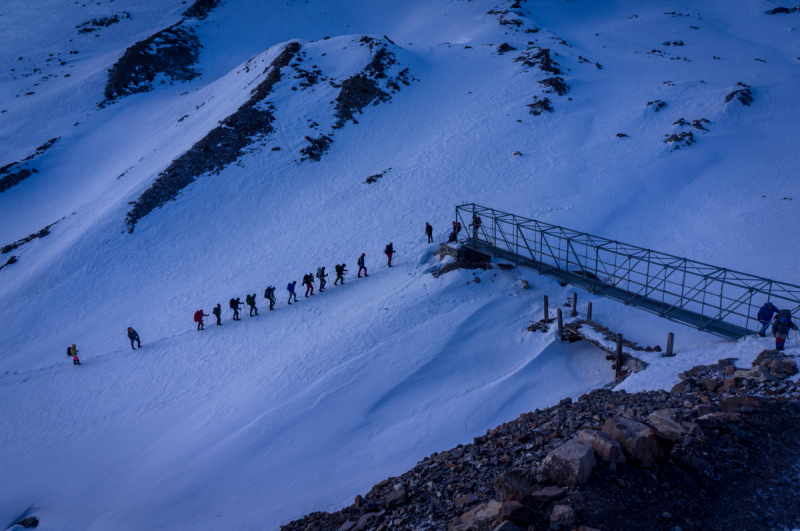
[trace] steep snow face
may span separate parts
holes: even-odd
[[[796,283],[797,235],[792,229],[797,201],[798,45],[796,13],[767,15],[773,4],[757,1],[732,12],[726,2],[707,2],[700,10],[669,2],[576,2],[418,1],[224,1],[201,18],[184,15],[189,3],[116,0],[84,4],[7,2],[0,18],[7,51],[0,58],[0,179],[16,174],[0,194],[0,246],[24,242],[0,258],[18,260],[0,270],[1,418],[0,519],[10,520],[35,503],[43,522],[60,529],[168,529],[270,528],[308,511],[338,507],[386,476],[400,474],[424,455],[463,442],[516,415],[610,382],[614,378],[601,353],[524,331],[540,315],[542,294],[559,304],[573,291],[525,271],[472,273],[459,271],[434,280],[428,273],[436,264],[422,231],[427,220],[444,241],[456,203],[471,201],[651,248]],[[592,299],[595,319],[643,345],[663,344],[668,331],[675,331],[678,358],[648,360],[652,366],[625,383],[631,389],[672,386],[675,373],[711,356],[739,355],[742,364],[771,343],[767,339],[731,345],[606,300]],[[190,80],[159,72],[147,88],[103,105],[110,68],[132,47],[181,21],[200,42]],[[351,270],[346,284],[301,301],[254,317],[198,332],[191,321],[194,311],[263,290],[270,283],[284,296],[287,282],[344,261]],[[180,167],[182,178],[131,222],[129,215],[173,170]],[[132,352],[124,335],[128,325],[138,329],[145,348]],[[76,342],[85,365],[73,368],[63,349]],[[361,252],[366,252],[370,278],[352,278]],[[386,267],[381,251],[390,240],[398,251],[393,269]],[[273,64],[288,48],[295,50],[287,63]],[[119,14],[119,22],[83,25]],[[46,235],[23,241],[55,222]]]

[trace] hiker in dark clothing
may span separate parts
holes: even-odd
[[[131,346],[133,350],[137,350],[134,347],[134,342],[138,343],[139,348],[141,348],[141,344],[140,339],[138,334],[132,327],[128,327],[127,332],[128,337],[130,340]]]
[[[336,275],[336,279],[335,280],[334,285],[337,285],[340,280],[343,285],[344,283],[344,275],[346,272],[346,264],[343,263],[343,264],[335,266]]]
[[[478,238],[478,231],[482,223],[482,221],[480,217],[475,214],[473,214],[473,220],[471,224],[470,225],[473,229],[473,238],[476,239]]]
[[[328,276],[325,272],[325,268],[323,267],[318,267],[317,271],[316,276],[319,280],[320,284],[318,291],[322,293],[325,289],[326,282],[325,278]]]
[[[75,344],[72,344],[67,350],[67,354],[73,358],[73,365],[81,365],[80,359],[79,359],[78,355],[78,351]]]
[[[451,232],[448,239],[448,243],[455,242],[457,241],[456,231],[452,231]]]
[[[790,310],[780,310],[775,317],[772,326],[772,332],[775,338],[776,350],[781,352],[784,348],[785,342],[788,336],[790,330],[798,330],[798,327],[792,322]]]
[[[234,299],[233,297],[229,302],[230,309],[233,311],[233,319],[231,320],[240,320],[239,315],[239,311],[241,303],[239,298]]]
[[[393,244],[391,241],[386,247],[383,253],[387,256],[388,260],[388,267],[392,267],[392,257],[395,252],[393,248]]]
[[[433,238],[432,234],[433,230],[431,225],[427,222],[426,221],[425,231],[428,239],[428,243],[432,243],[433,242]]]
[[[274,310],[274,306],[276,301],[275,298],[275,286],[268,286],[265,290],[264,297],[270,301],[269,309],[270,311]]]
[[[246,302],[250,308],[250,312],[249,314],[252,318],[254,311],[256,316],[258,315],[258,311],[256,305],[256,295],[254,292],[254,294],[246,296]]]
[[[203,317],[207,317],[209,315],[204,313],[202,309],[197,311],[196,311],[194,315],[194,320],[197,324],[197,330],[204,330],[204,326]]]
[[[358,273],[358,278],[361,278],[361,273],[363,269],[364,272],[364,276],[368,278],[367,269],[365,265],[365,253],[362,253],[358,260],[358,264],[359,268]]]
[[[217,323],[215,324],[220,325],[221,325],[221,305],[218,303],[212,310],[212,314],[216,317]]]
[[[309,297],[309,292],[313,296],[314,285],[313,280],[313,274],[309,273],[303,277],[303,282],[306,287],[305,298]]]
[[[768,302],[762,306],[758,313],[757,317],[761,328],[757,335],[765,338],[765,331],[769,326],[772,320],[774,315],[779,311],[777,307],[775,307],[773,303]]]
[[[296,281],[292,281],[292,282],[288,284],[287,289],[289,292],[289,297],[288,304],[291,304],[292,298],[293,297],[294,297],[294,301],[297,302],[297,297],[295,291]]]

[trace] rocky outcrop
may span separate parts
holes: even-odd
[[[477,531],[635,529],[762,529],[799,527],[800,515],[796,502],[800,494],[795,463],[800,462],[800,386],[789,381],[758,383],[739,378],[738,386],[711,386],[712,391],[700,384],[682,395],[658,391],[630,394],[598,389],[573,401],[564,399],[556,406],[524,414],[463,445],[427,457],[406,473],[379,483],[363,498],[359,496],[356,504],[332,513],[314,513],[283,526],[283,531],[350,531],[361,521],[363,530],[400,531],[420,529],[458,531]],[[577,462],[588,461],[592,451],[596,461],[585,482],[574,487],[558,487],[546,472],[557,456],[574,455]],[[717,365],[694,368],[681,378],[735,378],[725,373],[732,360],[723,360]],[[387,504],[388,497],[401,488],[407,493],[403,505],[390,509]],[[610,458],[617,439],[626,459]],[[618,434],[616,439],[606,435],[603,426]],[[657,422],[671,437],[655,427]],[[576,463],[567,470],[581,470]],[[662,439],[651,443],[657,432]],[[665,453],[659,461],[654,454]]]
[[[190,149],[172,162],[169,167],[160,174],[150,188],[143,193],[127,215],[126,222],[131,233],[137,221],[156,208],[175,198],[181,190],[193,182],[196,178],[205,173],[218,171],[235,161],[256,138],[270,133],[273,129],[272,123],[274,119],[271,108],[259,105],[272,92],[274,85],[282,79],[282,69],[286,67],[302,47],[298,42],[290,42],[265,70],[265,77],[251,93],[251,98],[234,113],[225,119]]]
[[[0,193],[2,193],[38,172],[36,168],[31,165],[30,161],[42,154],[55,144],[59,137],[49,140],[39,147],[31,154],[18,162],[13,162],[0,167]]]
[[[741,82],[737,82],[737,86],[743,87],[733,91],[726,96],[724,102],[729,103],[735,99],[739,101],[743,106],[749,106],[753,103],[754,99],[749,85],[747,85]]]
[[[571,440],[549,453],[542,463],[540,470],[545,477],[559,485],[573,487],[586,483],[595,465],[594,451],[592,444],[586,441],[577,438]]]

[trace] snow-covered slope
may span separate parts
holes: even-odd
[[[798,102],[800,13],[769,15],[773,2],[683,4],[670,2],[492,1],[224,1],[202,17],[185,15],[188,3],[116,0],[82,4],[12,1],[0,7],[5,52],[0,58],[0,166],[9,186],[0,193],[0,246],[9,245],[57,221],[47,234],[0,256],[19,259],[0,270],[0,375],[1,522],[36,504],[44,529],[262,529],[313,510],[335,507],[431,452],[463,442],[510,417],[608,383],[614,377],[600,353],[523,330],[541,311],[541,294],[562,302],[571,290],[524,271],[500,272],[453,273],[434,280],[427,272],[436,264],[422,230],[428,220],[443,241],[456,203],[470,201],[656,249],[799,284],[796,231]],[[604,300],[594,300],[596,318],[641,344],[662,344],[668,330],[676,332],[679,357],[654,364],[625,383],[631,388],[671,385],[675,369],[732,353],[730,345]],[[106,101],[106,85],[130,47],[178,24],[202,46],[186,67],[198,74],[186,81],[160,70],[144,90]],[[262,290],[272,283],[283,297],[286,282],[344,261],[352,272],[346,284],[294,305],[236,322],[198,332],[191,321],[193,311]],[[130,352],[124,332],[129,325],[140,331],[144,349]],[[770,342],[765,340],[733,347],[744,361]],[[72,342],[81,350],[85,366],[73,368],[63,351]],[[370,278],[352,279],[359,253],[366,252]],[[394,241],[397,268],[387,269],[380,251]],[[158,36],[137,59],[173,46]],[[185,179],[162,180],[182,161]],[[160,208],[135,209],[156,194]],[[288,50],[296,50],[286,65],[274,62]],[[534,289],[524,291],[516,278],[528,278]]]

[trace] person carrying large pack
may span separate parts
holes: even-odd
[[[318,267],[316,274],[316,276],[319,280],[320,284],[318,291],[320,292],[324,291],[326,283],[325,277],[329,276],[325,273],[325,267]]]
[[[388,267],[392,267],[392,257],[395,252],[393,248],[393,244],[391,241],[385,248],[384,253],[387,257],[388,261]]]
[[[216,322],[217,325],[221,325],[221,305],[219,302],[212,310],[212,314],[216,317],[217,323]]]
[[[207,317],[209,315],[204,313],[202,309],[197,311],[196,311],[194,315],[194,320],[197,324],[197,330],[204,330],[204,326],[203,317]]]
[[[258,315],[258,311],[256,305],[256,295],[254,292],[254,294],[246,296],[246,302],[247,304],[250,308],[250,318],[251,316],[252,318],[254,311],[256,316]]]
[[[79,359],[78,355],[78,351],[75,344],[72,344],[71,346],[67,348],[67,355],[72,357],[73,359],[73,365],[81,365],[80,359]]]
[[[757,314],[757,318],[761,327],[758,335],[765,338],[765,330],[769,327],[774,315],[779,311],[777,307],[775,307],[773,303],[768,302],[762,306]]]
[[[274,310],[274,306],[276,301],[275,296],[275,286],[268,286],[265,290],[264,294],[264,298],[268,299],[270,302],[269,309],[270,311]]]
[[[314,283],[314,278],[313,274],[309,273],[303,277],[303,283],[306,287],[306,291],[305,296],[307,299],[309,296],[309,292],[313,297]]]
[[[297,302],[297,298],[295,290],[296,282],[297,281],[293,281],[287,285],[287,290],[289,293],[289,297],[288,302],[291,306],[292,297],[294,297],[294,302]]]
[[[233,320],[240,320],[239,315],[240,300],[237,297],[236,299],[232,298],[229,302],[230,307],[233,312]]]
[[[798,330],[798,327],[792,322],[790,310],[779,310],[775,317],[772,326],[772,332],[775,338],[776,351],[782,351],[784,348],[786,339],[788,339],[789,330]]]
[[[334,285],[336,285],[341,281],[342,284],[344,284],[344,275],[346,272],[346,264],[343,263],[343,264],[335,266],[336,275],[336,279],[335,280]]]

